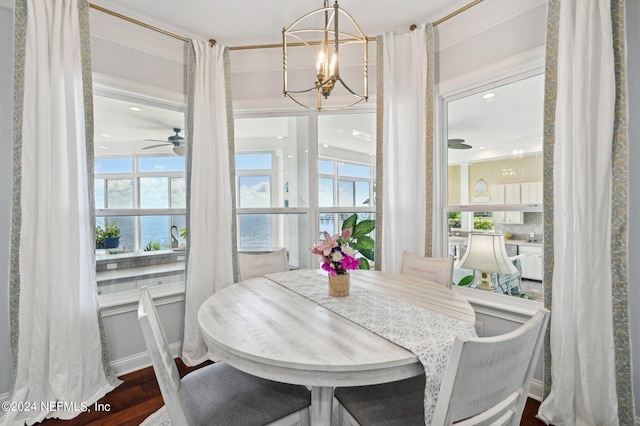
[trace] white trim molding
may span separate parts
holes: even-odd
[[[139,289],[134,290],[109,294],[100,295],[98,299],[100,310],[103,317],[107,317],[136,311],[139,298]],[[156,306],[182,302],[184,301],[184,295],[185,285],[183,281],[179,283],[162,285],[149,287],[151,294]]]
[[[133,372],[134,372],[152,365],[148,352],[147,351],[136,354],[116,360],[111,361],[111,364],[117,376],[119,376]],[[169,344],[171,353],[173,358],[180,357],[182,350],[182,343],[179,342]]]
[[[104,74],[94,72],[92,75],[94,95],[102,96],[124,100],[130,100],[136,102],[143,101],[149,105],[156,106],[160,108],[171,109],[184,112],[186,108],[187,101],[185,93],[176,92],[149,85]]]

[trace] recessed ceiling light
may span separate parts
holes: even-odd
[[[327,148],[330,146],[327,144],[323,144],[323,147]]]
[[[128,108],[132,111],[139,112],[143,110],[139,107],[135,106],[132,106]]]
[[[283,136],[280,135],[276,136],[276,139],[282,139],[285,137]]]
[[[286,157],[290,158],[293,158],[293,155],[289,155]]]
[[[494,98],[497,95],[494,93],[487,93],[481,97],[486,100]]]
[[[486,147],[482,146],[478,147],[479,151],[480,150],[486,149]]]
[[[99,146],[100,149],[109,150],[110,148],[106,146]]]
[[[109,134],[103,133],[101,134],[100,135],[100,136],[105,138],[109,138],[112,136]]]

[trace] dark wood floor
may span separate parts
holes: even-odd
[[[164,405],[155,376],[151,367],[119,377],[124,382],[113,391],[98,401],[105,408],[109,407],[109,410],[86,412],[71,420],[48,419],[39,424],[43,425],[82,426],[114,425],[137,426],[147,417]],[[520,424],[526,426],[537,426],[545,424],[534,418],[539,406],[539,402],[529,398]],[[176,360],[181,377],[199,367],[187,367],[177,358]]]

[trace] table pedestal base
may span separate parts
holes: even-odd
[[[311,391],[310,422],[311,426],[329,426],[331,423],[333,394],[333,388],[329,386],[312,386]]]

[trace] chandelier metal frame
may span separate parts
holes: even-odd
[[[354,19],[335,2],[333,6],[329,6],[329,0],[325,0],[323,8],[312,11],[303,16],[290,25],[282,30],[283,48],[283,94],[301,106],[309,109],[314,108],[323,110],[322,99],[328,99],[337,83],[339,83],[346,89],[348,93],[356,97],[355,101],[330,109],[341,109],[349,107],[368,99],[368,39]],[[289,90],[288,83],[288,47],[307,46],[318,59],[316,66],[317,76],[312,87],[300,90]],[[340,63],[339,50],[340,46],[348,44],[363,44],[363,94],[358,94],[345,83],[340,74]],[[303,28],[302,24],[315,18],[319,14],[324,14],[324,28]],[[298,95],[317,90],[317,102],[315,106],[308,106]],[[355,34],[340,30],[339,25],[339,18],[342,14],[355,28]],[[322,36],[322,41],[309,41],[305,37]],[[294,42],[289,41],[290,37]]]

